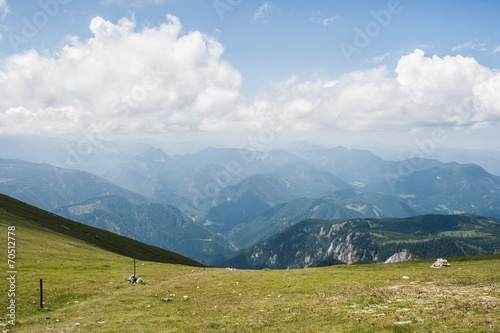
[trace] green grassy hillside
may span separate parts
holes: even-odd
[[[500,255],[482,257],[448,258],[452,268],[430,269],[431,261],[419,261],[401,264],[344,265],[331,267],[294,270],[268,270],[252,271],[205,268],[140,260],[137,264],[138,275],[144,278],[145,283],[132,285],[125,282],[133,268],[131,258],[107,251],[92,244],[90,240],[96,238],[73,229],[80,239],[51,230],[41,219],[61,221],[55,217],[16,202],[6,204],[2,196],[0,214],[0,250],[4,257],[0,275],[1,325],[7,325],[10,300],[15,299],[15,326],[1,327],[4,332],[106,332],[308,332],[497,332],[500,328]],[[8,226],[15,226],[15,296],[9,296],[10,281],[7,264]],[[39,278],[44,282],[44,309],[39,306]],[[62,224],[61,231],[74,225]]]
[[[195,266],[201,266],[201,264],[195,261],[180,255],[176,253],[152,246],[100,229],[72,221],[46,211],[37,208],[2,194],[0,194],[0,223],[14,223],[17,227],[61,234],[111,252],[137,259],[167,263],[181,264]],[[42,238],[40,242],[37,242],[40,249],[46,246]]]

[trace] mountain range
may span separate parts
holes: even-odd
[[[263,241],[243,249],[230,258],[219,264],[248,269],[274,268],[279,269],[312,267],[344,263],[383,262],[393,254],[402,251],[408,251],[421,258],[450,257],[499,252],[500,220],[470,215],[423,215],[409,218],[357,219],[328,221],[324,220],[304,220]]]
[[[35,156],[37,163],[19,159],[0,158],[0,192],[38,207],[77,221],[107,230],[173,251],[202,262],[212,264],[224,262],[224,258],[276,236],[311,218],[326,221],[343,221],[347,219],[366,219],[405,218],[428,214],[471,214],[500,219],[500,178],[476,164],[462,164],[423,158],[396,161],[386,160],[367,150],[339,147],[329,148],[303,143],[290,146],[289,150],[253,151],[243,149],[210,147],[186,154],[168,154],[161,149],[144,144],[122,145],[104,141],[87,154],[79,153],[78,168],[60,167],[61,163],[38,163],[45,158],[42,153]],[[45,159],[50,160],[52,156],[63,156],[70,149],[76,150],[79,146],[73,142],[61,142],[54,139]],[[13,152],[4,147],[0,157],[12,157]],[[29,149],[25,147],[15,157],[23,157]],[[375,260],[377,254],[369,256],[367,251],[366,257]]]

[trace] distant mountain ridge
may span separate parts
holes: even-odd
[[[392,179],[388,182],[373,184],[366,187],[367,190],[396,195],[407,200],[409,206],[421,213],[425,212],[454,214],[461,213],[468,213],[487,216],[500,217],[500,177],[488,173],[481,167],[471,164],[464,165],[453,162],[441,166],[417,171],[404,177]]]
[[[121,196],[134,203],[145,203],[147,199],[136,193],[122,188],[93,174],[77,170],[60,168],[47,164],[40,164],[27,162],[20,160],[0,159],[0,192],[40,208],[51,211],[63,206],[82,202],[91,198],[100,197],[108,195],[116,195]]]
[[[401,219],[357,219],[328,221],[322,220],[304,220],[261,242],[244,249],[220,264],[239,268],[256,269],[268,267],[280,269],[309,267],[337,263],[345,263],[349,264],[376,261],[383,262],[396,252],[407,250],[421,258],[444,257],[495,253],[500,251],[500,220],[470,215],[425,215]]]
[[[430,159],[387,161],[368,151],[343,147],[323,148],[314,145],[302,144],[294,147],[294,153],[277,150],[262,152],[231,148],[207,148],[195,153],[180,155],[169,155],[159,148],[137,149],[139,153],[122,162],[115,164],[105,175],[107,179],[82,171],[16,160],[0,159],[0,192],[67,217],[173,250],[201,261],[212,262],[243,248],[251,246],[283,231],[306,219],[336,220],[397,217],[401,218],[429,214],[471,214],[500,218],[500,178],[473,164],[444,163]],[[117,145],[115,153],[121,154]]]

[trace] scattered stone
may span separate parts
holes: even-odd
[[[183,298],[184,300],[188,300],[190,298],[186,295],[184,295]]]
[[[171,298],[163,297],[165,298],[161,298],[161,300],[169,302],[173,301],[172,300],[172,298]]]
[[[74,326],[80,326],[80,323],[78,322],[74,324],[76,325]]]
[[[403,276],[402,279],[406,280],[411,279],[407,276]]]
[[[438,258],[430,267],[433,268],[450,267],[451,267],[451,263],[450,265],[447,260],[442,258]]]
[[[130,276],[127,280],[128,282],[133,284],[138,283],[143,283],[144,281],[141,277],[137,278],[134,274]]]
[[[50,318],[50,316],[45,316],[45,320],[49,320]]]

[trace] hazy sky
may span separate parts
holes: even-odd
[[[0,134],[32,134],[112,139],[118,136],[164,139],[219,141],[223,144],[260,148],[281,140],[308,139],[330,145],[358,140],[413,145],[430,141],[443,146],[500,149],[500,2],[495,0],[469,1],[410,1],[268,0],[42,0],[36,1],[0,0]]]

